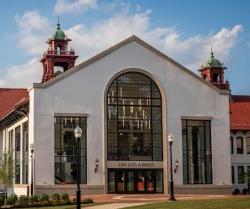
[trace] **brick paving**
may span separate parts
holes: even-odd
[[[132,195],[124,194],[101,194],[97,195],[82,195],[81,199],[91,198],[97,203],[146,203],[167,201],[168,200],[168,196],[167,195],[159,194],[141,194],[137,195],[137,194]],[[242,196],[222,195],[176,195],[176,199],[179,200],[191,200],[214,199],[231,198],[240,197],[244,198],[246,196]]]

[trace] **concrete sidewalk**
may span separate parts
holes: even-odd
[[[127,207],[136,206],[147,204],[150,204],[148,203],[110,203],[108,204],[104,204],[95,206],[85,207],[82,209],[119,209]]]

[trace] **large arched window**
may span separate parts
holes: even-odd
[[[107,100],[107,148],[108,160],[145,161],[162,161],[162,104],[160,92],[153,80],[143,74],[135,72],[128,72],[117,77],[111,84],[108,91]]]

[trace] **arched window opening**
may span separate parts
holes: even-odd
[[[61,47],[62,46],[58,45],[56,50],[58,55],[59,54],[61,53]]]
[[[219,78],[219,75],[216,73],[214,73],[213,76],[213,82],[218,82]]]
[[[61,66],[54,66],[54,75],[57,76],[63,73],[64,72],[64,68]]]
[[[134,72],[128,72],[130,73],[125,73],[117,77],[111,84],[108,91],[107,100],[107,148],[108,160],[145,161],[161,161],[163,157],[162,156],[162,102],[160,92],[157,86],[152,79],[140,73]]]

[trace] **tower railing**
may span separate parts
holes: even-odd
[[[48,50],[43,54],[48,55],[75,55],[75,54],[74,50],[65,51],[61,50]]]

